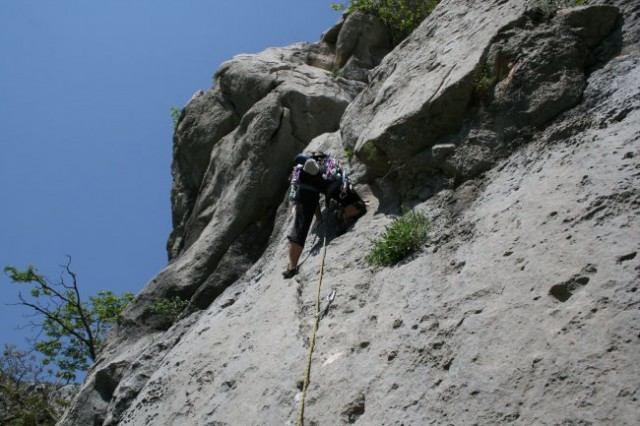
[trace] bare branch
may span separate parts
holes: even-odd
[[[42,314],[47,318],[53,321],[57,324],[64,330],[68,332],[72,336],[76,337],[89,347],[92,347],[93,345],[87,338],[66,325],[64,321],[54,314],[53,312],[42,309],[41,307],[35,304],[24,301],[21,303],[25,306],[29,307],[38,312]]]
[[[70,270],[71,257],[67,255],[68,259],[68,262],[65,268],[68,274],[72,277],[73,283],[72,285],[76,295],[77,307],[83,326],[88,337],[87,343],[89,347],[90,352],[90,356],[92,360],[96,360],[96,348],[94,344],[95,340],[91,329],[90,322],[82,305],[81,301],[81,297],[77,283],[77,277],[75,273]]]

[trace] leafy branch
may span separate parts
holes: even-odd
[[[133,298],[133,293],[126,293],[121,296],[116,296],[110,291],[101,291],[95,296],[89,297],[88,302],[83,300],[81,296],[76,273],[71,269],[71,257],[68,257],[67,263],[61,266],[62,272],[58,280],[54,282],[37,272],[35,267],[29,266],[24,270],[19,270],[13,266],[4,267],[4,271],[14,283],[33,285],[27,297],[22,292],[18,293],[18,304],[27,307],[33,311],[36,316],[42,318],[41,322],[31,324],[40,330],[40,335],[45,337],[35,343],[35,349],[44,355],[42,361],[44,365],[55,362],[59,370],[57,376],[68,381],[75,380],[77,371],[86,371],[90,362],[95,360],[101,348],[104,337],[111,326],[116,322],[119,315]]]

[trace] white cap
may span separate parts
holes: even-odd
[[[308,158],[310,159],[307,159],[303,167],[303,170],[307,173],[311,175],[316,175],[319,171],[319,166],[317,162],[312,158]]]

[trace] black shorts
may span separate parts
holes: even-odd
[[[305,242],[317,208],[319,204],[320,193],[309,189],[300,188],[297,195],[296,202],[296,206],[294,223],[290,233],[287,238],[292,242],[300,245],[304,247]],[[347,191],[342,193],[341,188],[337,187],[328,196],[337,201],[343,208],[349,205],[354,205],[359,211],[358,218],[366,213],[366,205],[359,195],[349,187]]]
[[[304,247],[305,242],[316,210],[319,204],[320,193],[314,191],[300,188],[297,195],[296,200],[295,216],[294,223],[288,238],[292,242]]]

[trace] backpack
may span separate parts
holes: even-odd
[[[332,190],[343,184],[346,189],[347,177],[346,171],[342,169],[337,159],[322,152],[312,152],[308,153],[301,153],[296,156],[290,180],[289,197],[289,202],[294,204],[300,186],[299,179],[309,159],[316,163],[306,166],[313,170],[317,170],[317,172],[311,174],[321,174],[322,178],[331,184],[329,188]]]
[[[326,181],[332,182],[341,178],[344,174],[344,172],[336,158],[321,152],[311,152],[309,153],[302,153],[297,155],[294,161],[294,171],[302,169],[307,161],[311,159],[317,164],[319,172]],[[299,174],[296,174],[296,178],[299,178]]]

